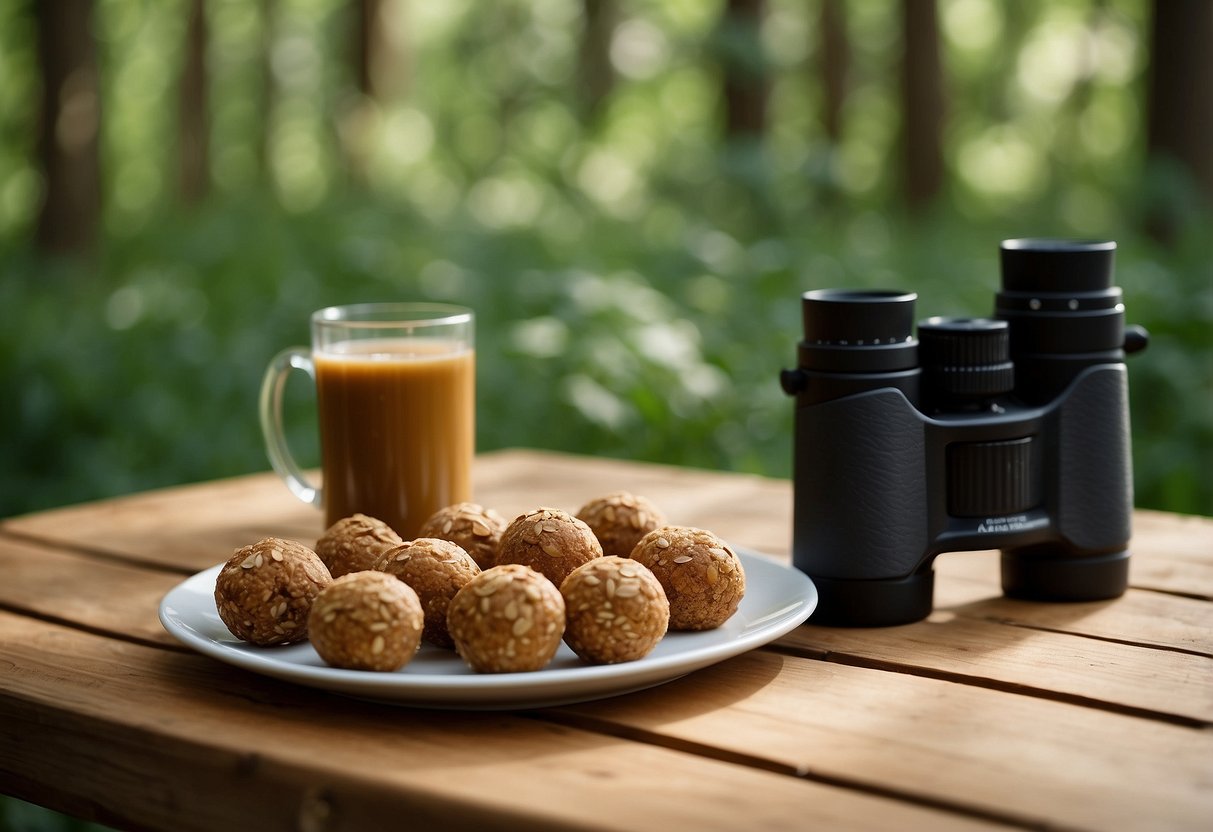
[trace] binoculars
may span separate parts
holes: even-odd
[[[1133,504],[1126,355],[1146,348],[1146,330],[1125,324],[1121,290],[1111,284],[1116,243],[1020,239],[1000,244],[1002,281],[991,318],[926,318],[914,328],[916,293],[895,291],[815,290],[802,295],[804,338],[799,344],[797,368],[781,373],[783,391],[795,397],[793,563],[816,582],[820,600],[811,622],[837,626],[886,626],[921,620],[932,611],[934,558],[942,552],[1001,549],[1002,590],[1010,597],[1047,601],[1097,600],[1120,596],[1127,586],[1131,513]]]

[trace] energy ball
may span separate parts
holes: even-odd
[[[363,514],[355,514],[335,522],[317,541],[316,552],[335,578],[354,572],[372,569],[375,563],[383,553],[403,542],[397,533],[384,522]]]
[[[524,672],[540,670],[549,663],[559,647],[565,626],[565,605],[559,590],[543,575],[521,564],[507,564],[488,569],[472,579],[455,595],[448,610],[448,627],[458,653],[474,671],[484,673]]]
[[[590,527],[601,544],[605,556],[628,557],[635,546],[646,533],[668,523],[662,511],[646,498],[623,491],[617,491],[587,502],[575,515]]]
[[[719,627],[736,611],[745,591],[745,576],[741,562],[728,546],[711,532],[690,527],[664,526],[645,535],[633,551],[631,557],[651,569],[664,589],[670,605],[670,630],[706,630]]]
[[[328,569],[315,552],[298,542],[276,538],[268,538],[236,550],[217,576],[214,593],[217,610],[222,621],[238,639],[260,646],[288,644],[304,640],[308,635],[308,617],[315,598],[332,580]]]
[[[558,587],[573,570],[589,560],[602,556],[603,552],[601,545],[588,525],[562,510],[550,508],[538,508],[513,520],[503,533],[496,564],[521,564],[540,572]]]
[[[590,561],[570,573],[559,589],[566,605],[566,626],[564,641],[584,661],[595,664],[610,664],[637,660],[647,655],[665,635],[670,614],[670,607],[661,584],[649,569],[637,561],[615,556],[606,556]]]
[[[426,521],[418,534],[418,538],[436,538],[450,541],[462,547],[482,570],[494,566],[502,533],[508,523],[495,511],[475,503],[463,502],[440,509]]]
[[[391,575],[371,570],[365,570],[338,577],[318,596],[309,617],[310,642],[326,664],[339,668],[386,672],[398,670],[413,658],[420,645],[424,617],[418,596],[411,588]]]
[[[420,538],[414,541],[406,542],[384,553],[375,566],[375,570],[394,576],[412,588],[418,596],[424,615],[423,640],[438,647],[453,649],[454,645],[447,628],[447,610],[451,600],[460,589],[481,571],[470,555],[461,547],[450,541],[431,538]]]

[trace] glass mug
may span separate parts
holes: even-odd
[[[258,407],[268,455],[273,468],[300,500],[324,509],[327,525],[358,512],[383,520],[405,540],[414,539],[425,520],[438,509],[471,498],[471,472],[474,449],[474,316],[470,309],[439,304],[387,303],[329,307],[313,313],[311,320],[311,349],[294,347],[281,351],[266,369]],[[311,484],[290,453],[283,431],[282,404],[286,378],[293,368],[309,373],[316,387],[323,477],[322,488]]]

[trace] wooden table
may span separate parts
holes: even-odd
[[[170,639],[157,620],[157,602],[185,576],[226,559],[235,547],[273,534],[313,542],[321,520],[268,474],[147,493],[7,520],[0,525],[0,791],[113,826],[175,830],[460,828],[709,829],[926,828],[1208,829],[1213,813],[1213,520],[1138,512],[1130,591],[1116,602],[1046,605],[1002,599],[995,553],[954,553],[937,559],[936,612],[925,622],[889,629],[842,630],[803,626],[776,643],[651,690],[597,702],[526,712],[443,712],[373,704],[265,678],[193,653]],[[511,450],[478,459],[477,498],[511,517],[541,503],[575,509],[586,499],[619,487],[648,495],[678,523],[709,527],[735,543],[787,558],[792,488],[782,480]]]

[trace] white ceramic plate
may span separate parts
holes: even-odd
[[[221,564],[192,576],[171,590],[161,602],[159,616],[168,633],[198,652],[251,671],[301,684],[359,697],[419,707],[458,709],[519,709],[567,704],[618,695],[658,685],[770,642],[804,622],[817,605],[817,590],[807,575],[758,554],[741,550],[740,555],[747,578],[747,591],[736,614],[719,629],[702,632],[670,632],[645,659],[616,665],[593,666],[583,663],[563,644],[550,665],[539,672],[475,675],[454,652],[425,645],[410,663],[395,673],[380,673],[328,667],[307,642],[283,647],[255,647],[235,638],[219,618],[212,593]]]

